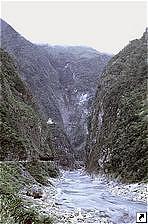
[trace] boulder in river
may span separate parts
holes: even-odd
[[[44,193],[42,189],[35,186],[31,187],[33,188],[27,190],[26,195],[35,198],[33,199],[38,199],[42,198]]]

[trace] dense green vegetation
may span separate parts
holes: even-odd
[[[117,177],[123,181],[131,182],[140,181],[146,178],[147,172],[147,147],[146,136],[147,132],[146,115],[147,114],[146,107],[146,88],[147,66],[146,62],[147,58],[147,33],[145,32],[142,38],[131,42],[118,54],[112,58],[102,76],[99,84],[93,109],[93,111],[86,150],[87,150],[87,166],[88,170],[98,171]]]
[[[40,155],[45,154],[52,155],[52,148],[50,148],[48,143],[47,138],[49,134],[49,130],[45,124],[40,118],[36,107],[33,99],[27,88],[20,78],[17,72],[15,64],[7,53],[1,50],[1,64],[2,62],[1,71],[1,98],[0,115],[2,123],[1,124],[1,135],[0,139],[1,145],[1,151],[0,155],[2,160],[11,160],[15,159],[19,160],[33,158],[39,158]]]
[[[40,212],[29,204],[25,199],[24,201],[19,193],[19,192],[22,188],[31,186],[32,184],[36,184],[38,183],[34,180],[36,179],[31,178],[32,173],[27,175],[24,174],[26,171],[22,164],[18,162],[2,162],[0,166],[1,170],[0,190],[1,198],[1,223],[6,224],[27,224],[31,223],[40,224],[48,224],[52,223],[52,219],[50,217],[40,214]],[[36,169],[38,168],[37,166]]]
[[[25,163],[27,162],[23,163],[23,164],[25,168],[38,183],[45,185],[49,183],[48,180],[49,176],[55,178],[53,177],[57,177],[58,173],[58,171],[56,167],[55,168],[54,164],[49,161],[44,161],[34,160],[36,161],[32,161]]]
[[[13,60],[6,52],[1,49],[0,51],[1,59],[1,103],[0,107],[1,127],[1,135],[0,137],[1,149],[0,153],[1,159],[0,167],[1,171],[0,189],[1,197],[1,221],[3,224],[14,223],[25,224],[34,223],[38,224],[47,223],[51,223],[51,218],[43,215],[36,209],[31,206],[27,201],[23,199],[21,191],[25,188],[28,189],[33,185],[38,186],[48,184],[50,186],[49,177],[55,177],[58,175],[58,171],[54,164],[54,162],[48,161],[54,155],[54,149],[50,143],[50,130],[40,118],[33,99],[26,86],[20,78]],[[46,161],[40,161],[40,157],[46,159]]]
[[[23,93],[16,89],[15,93],[20,93],[18,98],[21,98],[21,94],[24,99],[28,102],[28,97],[33,97],[36,104],[37,110],[34,110],[31,105],[30,109],[27,102],[27,105],[26,105],[15,97],[15,101],[20,104],[15,108],[17,104],[9,102],[13,110],[18,113],[22,112],[21,120],[17,121],[18,125],[22,126],[21,132],[27,136],[25,140],[25,147],[26,151],[34,156],[46,159],[53,157],[53,150],[54,152],[51,140],[55,142],[57,154],[59,150],[60,157],[59,158],[62,163],[66,156],[68,161],[72,159],[67,157],[72,153],[72,148],[64,129],[63,122],[60,110],[59,101],[61,98],[61,91],[58,74],[55,68],[51,65],[50,60],[49,53],[45,50],[43,46],[36,45],[27,40],[23,37],[17,32],[8,24],[4,21],[0,19],[1,27],[1,47],[11,55],[15,61],[17,67],[17,71],[24,82],[22,82],[26,84],[27,88],[26,94]],[[48,129],[45,123],[40,121],[41,116],[46,123],[50,117],[54,123],[54,128],[58,133],[60,131],[60,137],[55,137],[49,124]],[[21,88],[21,80],[17,78],[17,88]],[[49,140],[50,142],[50,148],[48,143],[47,138],[49,139],[49,135],[53,137]],[[26,140],[31,147],[26,149],[27,145]],[[28,113],[31,114],[29,118],[25,115]],[[29,135],[33,136],[34,141],[33,142]],[[8,95],[9,101],[13,99],[9,96]],[[28,155],[25,154],[24,157],[22,153],[21,153],[24,158]],[[26,125],[26,126],[30,128],[22,128]],[[50,133],[47,132],[50,128]],[[13,97],[14,99],[14,91],[13,93]],[[36,114],[38,110],[39,114]],[[9,66],[12,67],[12,64]],[[72,162],[68,164],[72,164]]]

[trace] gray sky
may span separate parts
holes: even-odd
[[[45,2],[41,1],[37,2],[25,2],[21,1],[17,2],[10,1],[12,2],[3,1],[1,14],[3,19],[11,25],[12,27],[29,40],[35,43],[43,43],[69,45],[83,45],[90,46],[100,51],[116,54],[131,40],[140,37],[146,28],[146,1],[126,2],[128,1],[121,2],[117,1],[113,2],[109,1],[97,2],[89,1],[91,2]]]

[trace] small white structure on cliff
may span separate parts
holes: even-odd
[[[50,118],[49,118],[47,122],[47,124],[50,124],[48,125],[53,124],[54,124],[53,120]]]

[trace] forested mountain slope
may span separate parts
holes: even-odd
[[[9,53],[15,59],[15,63],[21,79],[25,82],[27,86],[34,98],[39,112],[45,122],[48,123],[50,130],[51,143],[55,149],[56,158],[58,154],[62,164],[68,166],[67,158],[70,157],[73,161],[73,154],[71,145],[65,132],[63,126],[63,122],[59,108],[58,109],[57,97],[59,89],[59,83],[56,70],[50,64],[48,52],[41,47],[31,43],[24,38],[19,34],[10,26],[5,22],[1,19],[1,47]],[[60,135],[56,134],[60,132]]]
[[[43,49],[39,46],[34,44],[27,40],[18,33],[8,24],[5,21],[1,20],[1,47],[7,51],[11,55],[16,59],[17,67],[22,79],[26,82],[32,93],[36,98],[38,106],[43,117],[44,117],[47,121],[49,117],[53,119],[53,121],[62,126],[62,121],[59,109],[57,108],[56,101],[56,94],[53,92],[59,87],[58,82],[57,73],[55,69],[51,65],[49,59],[48,53]]]
[[[49,130],[46,124],[41,120],[32,96],[29,92],[27,88],[21,79],[11,58],[7,53],[1,50],[1,61],[2,65],[1,70],[1,119],[2,123],[1,132],[1,160],[26,160],[37,159],[41,157],[53,157],[54,153],[53,148],[49,146],[49,141],[48,143],[49,135]]]
[[[30,188],[32,192],[34,192],[35,197],[42,197],[42,193],[38,189],[43,185],[49,184],[48,180],[50,176],[55,178],[58,174],[58,170],[55,165],[53,160],[55,159],[55,149],[51,143],[50,130],[46,123],[41,119],[33,98],[28,89],[21,79],[17,71],[17,67],[11,57],[4,50],[0,49],[1,67],[1,103],[0,107],[1,127],[0,146],[1,144],[0,157],[0,167],[1,171],[0,186],[1,208],[1,219],[2,223],[29,223],[30,220],[35,223],[43,223],[45,219],[50,223],[51,219],[40,214],[36,211],[31,210],[30,206],[25,203],[22,198],[27,194],[27,190],[24,190]],[[23,193],[19,192],[23,191]]]
[[[87,156],[86,161],[87,169],[91,171],[101,172],[115,176],[124,181],[139,181],[145,179],[147,174],[146,165],[147,152],[146,137],[147,130],[146,127],[146,92],[147,62],[147,45],[148,35],[147,37],[147,30],[143,35],[141,39],[137,39],[132,41],[118,54],[111,59],[102,75],[98,86],[95,100],[92,111],[92,115],[89,126],[89,136],[87,140],[87,147],[86,145]]]

